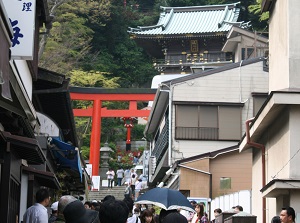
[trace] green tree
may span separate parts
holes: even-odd
[[[269,19],[269,12],[263,12],[262,14],[261,10],[261,6],[262,0],[257,0],[256,3],[257,4],[250,5],[248,8],[250,13],[252,13],[256,15],[259,15],[260,21],[264,21]]]

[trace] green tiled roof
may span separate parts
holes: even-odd
[[[233,24],[241,26],[242,22],[237,22],[240,10],[237,6],[239,2],[236,3],[219,5],[194,6],[188,7],[161,7],[163,11],[160,15],[157,25],[151,26],[139,26],[136,28],[129,28],[129,33],[137,38],[161,36],[180,35],[186,35],[190,34],[195,35],[216,35],[216,33],[226,33],[229,31]]]

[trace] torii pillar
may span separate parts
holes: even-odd
[[[92,125],[91,137],[90,144],[90,148],[94,148],[92,149],[90,149],[90,163],[94,164],[92,165],[99,164],[94,168],[92,168],[92,176],[98,175],[99,171],[100,155],[100,147],[101,127],[101,107],[102,103],[99,99],[95,99],[93,103]]]

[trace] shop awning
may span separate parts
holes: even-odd
[[[76,172],[78,172],[80,179],[81,183],[82,181],[82,169],[80,161],[79,151],[77,150],[75,146],[69,144],[64,142],[57,138],[52,138],[51,143],[52,144],[56,146],[52,148],[51,149],[51,150],[60,168],[65,169],[70,169]]]

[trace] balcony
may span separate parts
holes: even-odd
[[[168,128],[169,122],[167,121],[160,134],[157,140],[156,140],[154,148],[152,152],[152,155],[156,157],[157,164],[158,164],[166,151],[168,147],[168,142],[169,132]]]
[[[189,54],[168,53],[165,55],[165,59],[158,59],[154,60],[154,65],[159,71],[163,68],[170,67],[180,67],[181,69],[186,68],[193,66],[197,66],[201,65],[206,66],[212,64],[214,67],[224,65],[224,63],[231,63],[232,61],[232,54],[230,53],[226,53],[218,51],[204,51],[203,53]]]
[[[176,127],[175,130],[176,133],[175,134],[176,139],[189,140],[218,140],[219,136],[219,129],[217,128],[199,127]]]

